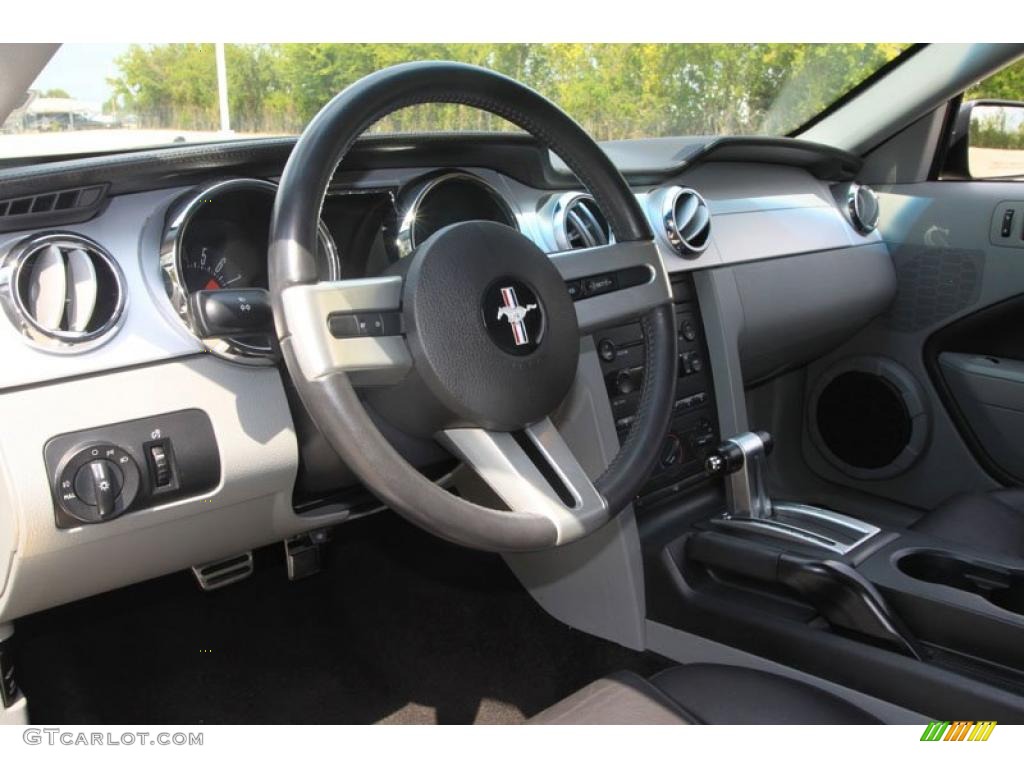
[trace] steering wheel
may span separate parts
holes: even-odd
[[[436,535],[470,547],[496,551],[539,550],[572,542],[597,529],[629,505],[655,464],[671,413],[676,379],[676,340],[669,280],[646,219],[623,177],[589,135],[558,107],[524,85],[489,70],[453,62],[417,62],[377,71],[348,87],[319,112],[296,142],[280,181],[270,229],[269,280],[276,330],[284,360],[302,401],[336,452],[373,493],[398,513]],[[594,197],[611,226],[614,244],[548,255],[516,230],[496,223],[476,221],[453,224],[433,234],[394,270],[377,278],[317,282],[317,222],[329,183],[350,146],[369,126],[398,109],[424,103],[458,103],[485,110],[518,125],[560,156]],[[636,418],[615,459],[595,481],[590,479],[549,417],[567,396],[576,377],[581,338],[600,327],[639,319],[646,342],[646,367]],[[491,487],[508,509],[492,509],[451,494],[425,477],[394,449],[368,414],[354,387],[367,385],[392,397],[400,428],[435,437]],[[640,284],[572,301],[565,282],[629,269]]]

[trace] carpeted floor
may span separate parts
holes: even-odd
[[[19,682],[27,694],[33,723],[91,724],[292,723],[518,723],[605,673],[626,667],[648,675],[664,665],[660,659],[635,653],[568,628],[544,613],[521,587],[499,557],[455,547],[423,533],[388,513],[338,527],[328,550],[325,571],[295,584],[287,581],[280,546],[258,552],[257,571],[251,579],[209,594],[200,592],[190,574],[181,573],[29,617],[16,623]]]

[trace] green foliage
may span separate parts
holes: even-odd
[[[970,130],[970,146],[975,147],[999,149],[1010,149],[1019,150],[1024,149],[1024,123],[1018,122],[1015,127],[1010,125],[1009,116],[1006,111],[1000,110],[1000,114],[992,114],[979,118],[972,115]]]
[[[44,91],[41,95],[43,98],[71,98],[70,94],[66,90],[59,88],[54,88]]]
[[[307,44],[229,45],[226,49],[232,127],[241,132],[297,133],[331,97],[362,76],[389,65],[414,60],[456,60],[491,68],[528,84],[560,105],[599,140],[658,135],[784,133],[797,127],[898,54],[903,44],[478,44]],[[218,125],[214,53],[212,44],[173,44],[132,48],[117,61],[121,75],[111,81],[118,110],[136,114],[143,126],[210,130]],[[455,105],[423,105],[392,114],[374,128],[383,131],[508,130],[511,126],[486,114]]]
[[[970,146],[975,147],[1001,149],[1024,149],[1024,125],[1019,116],[1024,113],[1024,109],[998,109],[978,106],[972,113],[970,132]],[[964,97],[966,101],[985,99],[995,99],[1024,102],[1024,59],[999,71],[985,80],[968,89]],[[1014,121],[1010,119],[1010,112],[1016,113]]]
[[[968,90],[965,95],[965,100],[990,99],[999,99],[1024,101],[1024,58],[1016,63],[1001,70]]]

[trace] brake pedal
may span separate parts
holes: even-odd
[[[238,582],[251,576],[254,570],[254,562],[251,550],[235,556],[191,567],[191,569],[202,591],[211,591]]]
[[[300,579],[319,573],[322,567],[321,556],[321,545],[328,541],[328,531],[324,529],[319,529],[287,539],[284,543],[288,577],[291,582]]]

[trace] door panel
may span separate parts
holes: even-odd
[[[1012,433],[1018,411],[1024,421],[1024,387],[1010,380],[1015,363],[1024,368],[1024,240],[992,239],[992,221],[1003,203],[1024,198],[1024,185],[1019,183],[934,181],[879,187],[882,214],[879,228],[891,252],[897,277],[898,291],[891,308],[853,339],[808,368],[806,395],[810,396],[821,379],[841,361],[861,357],[893,361],[909,373],[921,393],[929,424],[928,437],[913,463],[886,477],[855,477],[827,459],[806,429],[802,444],[805,461],[817,474],[834,482],[928,510],[957,493],[989,490],[1003,484],[1024,483],[1024,443]],[[1005,365],[997,388],[983,378],[988,365]],[[994,364],[976,361],[988,355],[1007,362]],[[946,352],[963,357],[943,357]]]

